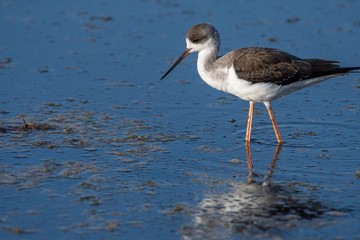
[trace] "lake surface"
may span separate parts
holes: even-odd
[[[247,102],[208,87],[199,77],[196,70],[196,53],[190,56],[162,81],[158,80],[185,48],[185,33],[192,24],[208,22],[216,26],[222,37],[221,54],[239,47],[262,46],[282,49],[300,57],[339,60],[343,66],[360,66],[360,15],[360,2],[356,1],[260,1],[105,1],[6,1],[0,1],[0,135],[0,239],[290,239],[360,239],[360,128],[359,119],[360,73],[332,79],[273,102],[273,108],[285,143],[278,147],[265,107],[261,104],[256,104],[251,145],[247,146],[244,141],[248,107]]]

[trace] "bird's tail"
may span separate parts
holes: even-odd
[[[312,76],[310,77],[317,77],[327,75],[338,75],[345,74],[356,71],[357,72],[359,72],[355,70],[360,70],[360,67],[342,67],[339,65],[337,61],[326,60],[320,59],[306,59],[305,61],[311,64],[312,70]]]

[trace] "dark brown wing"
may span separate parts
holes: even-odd
[[[233,52],[235,60],[234,68],[238,77],[256,83],[264,82],[265,83],[274,83],[279,85],[283,85],[316,77],[345,73],[352,69],[341,68],[333,61],[317,59],[301,59],[285,52],[269,48],[244,48],[236,50]]]

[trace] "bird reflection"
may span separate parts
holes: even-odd
[[[270,184],[270,178],[274,172],[274,171],[276,164],[278,158],[282,147],[282,143],[278,143],[276,147],[269,167],[269,171],[267,175],[265,175],[263,185],[267,186],[268,185]],[[246,142],[246,147],[247,165],[249,174],[248,177],[248,182],[249,184],[254,182],[253,164],[252,160],[252,156],[250,142]]]
[[[281,232],[287,231],[302,225],[304,221],[320,219],[325,212],[334,210],[304,193],[307,189],[303,189],[301,184],[293,184],[289,183],[277,184],[270,184],[269,178],[273,175],[277,160],[281,150],[282,144],[277,145],[270,163],[269,170],[262,184],[254,181],[253,165],[250,144],[246,144],[247,165],[249,173],[248,183],[244,183],[230,180],[222,182],[227,186],[227,190],[216,193],[211,192],[203,195],[196,207],[188,211],[192,217],[191,223],[183,226],[181,230],[184,239],[220,239],[231,238],[238,234],[249,238],[256,237],[281,238]],[[326,224],[326,220],[322,219],[322,223]]]

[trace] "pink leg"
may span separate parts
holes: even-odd
[[[248,177],[248,183],[253,183],[254,181],[254,175],[252,170],[253,170],[252,156],[251,153],[250,142],[248,141],[244,144],[246,144],[246,150],[247,160],[249,176]]]
[[[252,101],[248,102],[250,103],[248,117],[248,119],[246,133],[245,141],[248,142],[250,142],[251,136],[252,123],[254,110],[254,104],[256,104]]]
[[[283,141],[280,133],[276,122],[274,112],[273,114],[272,108],[270,104],[270,102],[264,102],[265,105],[267,109],[270,119],[272,123],[273,127],[278,143],[283,143]]]

